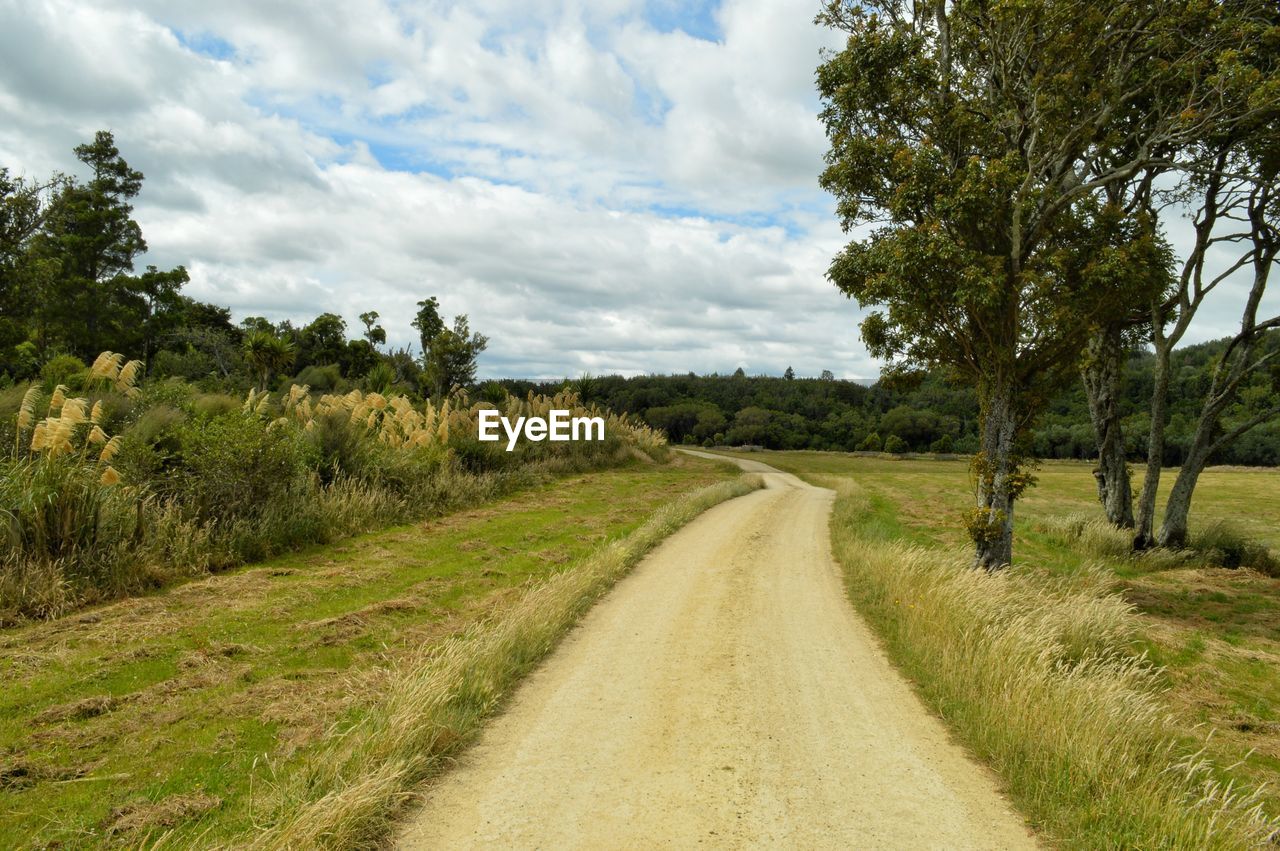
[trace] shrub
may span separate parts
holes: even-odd
[[[380,361],[369,370],[364,377],[362,383],[366,390],[375,392],[384,393],[390,389],[395,380],[395,372],[386,362]]]
[[[68,354],[62,354],[54,357],[45,363],[40,372],[40,376],[46,388],[50,390],[60,384],[64,384],[73,389],[78,390],[83,388],[88,369],[85,363],[75,356]]]
[[[883,441],[878,433],[872,432],[866,436],[858,446],[858,451],[867,451],[876,452],[881,451],[883,445]]]
[[[306,386],[314,390],[322,392],[339,392],[347,386],[338,365],[334,364],[327,365],[312,365],[303,369],[294,380],[294,384]]]
[[[123,594],[133,587],[127,574],[127,559],[121,556],[136,531],[139,498],[136,492],[102,484],[100,468],[73,455],[44,455],[7,461],[0,470],[0,608],[7,608],[25,616],[46,617],[59,615],[87,590],[95,594]]]
[[[884,446],[884,451],[896,454],[901,454],[907,452],[909,448],[905,440],[895,434],[891,434],[885,439]]]
[[[1272,555],[1267,547],[1247,537],[1229,523],[1217,521],[1191,537],[1189,548],[1197,552],[1206,562],[1230,569],[1249,567],[1272,576],[1280,575],[1280,563]]]
[[[306,432],[315,450],[313,457],[316,470],[326,485],[344,475],[359,481],[372,482],[378,478],[377,461],[373,456],[373,445],[358,431],[350,427],[349,417],[343,412],[331,411],[315,416]]]
[[[313,399],[307,387],[295,384],[282,400],[253,390],[243,402],[221,394],[195,394],[189,384],[172,379],[136,388],[142,364],[105,352],[81,378],[98,399],[70,398],[64,385],[48,395],[33,387],[0,392],[0,436],[11,456],[0,461],[0,621],[54,615],[86,601],[125,594],[185,575],[230,566],[313,542],[325,542],[379,525],[457,509],[548,477],[643,458],[663,459],[666,445],[659,433],[625,418],[606,413],[606,440],[582,444],[523,443],[513,452],[476,439],[479,407],[460,394],[439,405],[416,406],[406,397],[356,391]],[[570,393],[553,396],[504,397],[500,406],[507,416],[545,416],[552,407],[593,415]],[[120,433],[109,439],[102,425],[113,419]]]
[[[194,397],[191,403],[191,409],[197,416],[210,417],[231,413],[241,409],[243,405],[242,401],[234,397],[221,393],[204,393]]]
[[[195,395],[191,385],[179,379],[170,378],[165,380],[148,383],[140,394],[143,404],[150,406],[157,405],[165,405],[175,408],[189,408]]]
[[[954,439],[949,435],[944,435],[930,444],[930,452],[941,454],[951,454],[954,450]]]
[[[178,447],[175,460],[175,475],[169,482],[169,495],[178,500],[188,513],[202,521],[225,522],[259,512],[273,502],[284,498],[291,490],[305,485],[310,458],[306,445],[292,429],[267,427],[256,417],[241,412],[186,422],[177,431]]]
[[[217,373],[217,366],[210,356],[190,346],[186,351],[180,352],[164,350],[157,353],[151,362],[151,371],[155,376],[176,377],[192,380],[197,380]]]

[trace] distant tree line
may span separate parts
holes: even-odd
[[[252,316],[234,324],[229,309],[190,298],[181,292],[189,277],[184,266],[162,271],[151,265],[138,275],[134,260],[148,248],[130,202],[141,192],[143,176],[123,159],[110,132],[99,131],[93,141],[74,150],[89,175],[85,178],[60,174],[39,182],[0,169],[0,385],[40,378],[50,383],[75,383],[98,353],[109,349],[141,358],[150,376],[176,376],[213,387],[267,390],[285,380],[308,384],[320,391],[340,390],[350,386],[436,396],[474,383],[477,357],[487,346],[488,338],[471,330],[465,314],[446,324],[434,296],[421,301],[412,324],[419,331],[419,354],[406,347],[389,349],[378,311],[363,312],[359,334],[352,334],[343,318],[328,311],[301,325]]]
[[[587,399],[615,411],[638,415],[653,427],[664,429],[673,443],[700,445],[757,445],[771,449],[958,453],[971,454],[979,450],[979,401],[973,388],[946,380],[935,371],[910,382],[878,382],[871,386],[833,378],[825,369],[820,378],[748,377],[740,369],[735,375],[587,376],[566,382],[507,380],[498,383],[515,393],[548,392],[566,383]],[[1213,378],[1214,366],[1229,341],[1225,339],[1180,348],[1173,354],[1172,408],[1162,462],[1169,467],[1182,464],[1191,447],[1202,397]],[[1083,386],[1075,383],[1053,398],[1030,433],[1030,452],[1041,459],[1096,459],[1097,445]],[[1130,461],[1145,461],[1149,394],[1153,380],[1154,356],[1148,351],[1132,351],[1125,362],[1119,407],[1126,434],[1125,454]],[[1280,466],[1280,420],[1279,416],[1222,447],[1211,463],[1257,466]],[[1249,406],[1249,397],[1276,395],[1272,376],[1260,372],[1252,377],[1240,405]],[[1264,343],[1269,350],[1280,349],[1280,333],[1273,332]]]

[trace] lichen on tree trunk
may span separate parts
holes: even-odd
[[[1018,419],[1011,380],[1002,376],[995,376],[980,387],[981,449],[974,461],[976,507],[968,525],[970,534],[975,544],[975,567],[993,571],[1007,567],[1012,560],[1014,513],[1015,500],[1025,486],[1025,477],[1019,472],[1019,457],[1014,444],[1018,435]]]

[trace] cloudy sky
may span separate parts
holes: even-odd
[[[255,314],[298,322],[332,310],[356,326],[359,312],[378,310],[393,345],[416,341],[410,322],[417,300],[436,294],[446,314],[465,313],[492,341],[480,364],[483,377],[734,370],[777,374],[791,364],[800,375],[876,376],[878,368],[856,337],[860,311],[822,278],[842,239],[829,199],[816,186],[824,145],[812,80],[820,49],[839,40],[811,24],[818,0],[473,0],[463,3],[372,0],[308,3],[301,0],[0,0],[0,163],[32,176],[77,169],[71,149],[101,128],[111,129],[125,158],[148,177],[135,211],[151,249],[143,263],[188,266],[191,296],[232,307],[236,319]],[[1226,305],[1197,328],[1199,338],[1225,334],[1231,309]]]

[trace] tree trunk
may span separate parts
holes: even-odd
[[[1149,548],[1155,544],[1154,525],[1157,492],[1163,463],[1167,409],[1170,352],[1163,340],[1156,340],[1153,371],[1153,390],[1151,402],[1147,466],[1139,502],[1134,548],[1140,550]]]
[[[1134,520],[1129,470],[1127,466],[1119,405],[1125,351],[1119,325],[1108,325],[1099,330],[1090,341],[1082,376],[1098,450],[1098,466],[1094,471],[1100,499],[1109,522],[1120,528],[1133,528]]]
[[[1162,524],[1157,541],[1160,547],[1181,548],[1186,546],[1188,539],[1188,518],[1191,501],[1199,476],[1207,464],[1210,454],[1208,437],[1202,439],[1202,432],[1198,429],[1195,441],[1176,479],[1167,501]]]
[[[971,530],[975,541],[975,566],[991,571],[1007,567],[1012,560],[1015,483],[1017,460],[1014,448],[1017,421],[1011,383],[1006,377],[992,379],[991,385],[980,389],[982,407],[981,416],[981,452],[976,461],[976,511]]]

